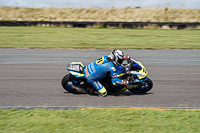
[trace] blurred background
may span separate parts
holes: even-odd
[[[166,0],[160,1],[162,0],[139,0],[141,1],[135,0],[116,0],[112,1],[108,0],[88,0],[84,1],[80,0],[0,0],[0,6],[8,6],[21,7],[40,8],[165,8],[163,7],[174,8],[193,9],[200,9],[200,0]]]
[[[77,0],[16,0],[0,0],[0,21],[60,21],[83,22],[170,22],[193,23],[200,22],[200,0],[166,0],[162,1],[158,0],[141,0],[143,1],[129,0],[124,1],[122,0],[117,0],[113,1],[107,0],[98,0],[94,1],[90,0],[85,1]]]

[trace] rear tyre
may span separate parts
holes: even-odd
[[[74,76],[69,73],[70,74],[65,75],[62,79],[61,83],[63,88],[67,91],[72,93],[76,93],[75,92],[72,88],[71,86],[72,82],[71,82],[74,78]]]
[[[151,90],[153,86],[153,83],[151,79],[149,78],[148,77],[147,81],[141,83],[136,87],[134,87],[128,90],[134,93],[145,93]]]

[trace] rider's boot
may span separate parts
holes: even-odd
[[[98,91],[97,95],[100,97],[106,97],[107,93],[106,89],[104,87]]]

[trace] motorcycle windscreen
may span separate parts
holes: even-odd
[[[137,71],[143,70],[142,69],[142,67],[133,61],[131,65],[131,66],[130,70]]]

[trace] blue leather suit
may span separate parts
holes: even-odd
[[[99,91],[100,90],[104,88],[102,84],[98,81],[101,79],[107,76],[107,74],[109,74],[111,78],[112,83],[115,85],[120,85],[124,82],[117,77],[121,74],[122,76],[124,72],[123,66],[115,66],[112,61],[108,56],[102,56],[102,57],[98,59],[90,64],[87,65],[85,69],[85,73],[87,81],[94,87],[95,87],[95,89]]]

